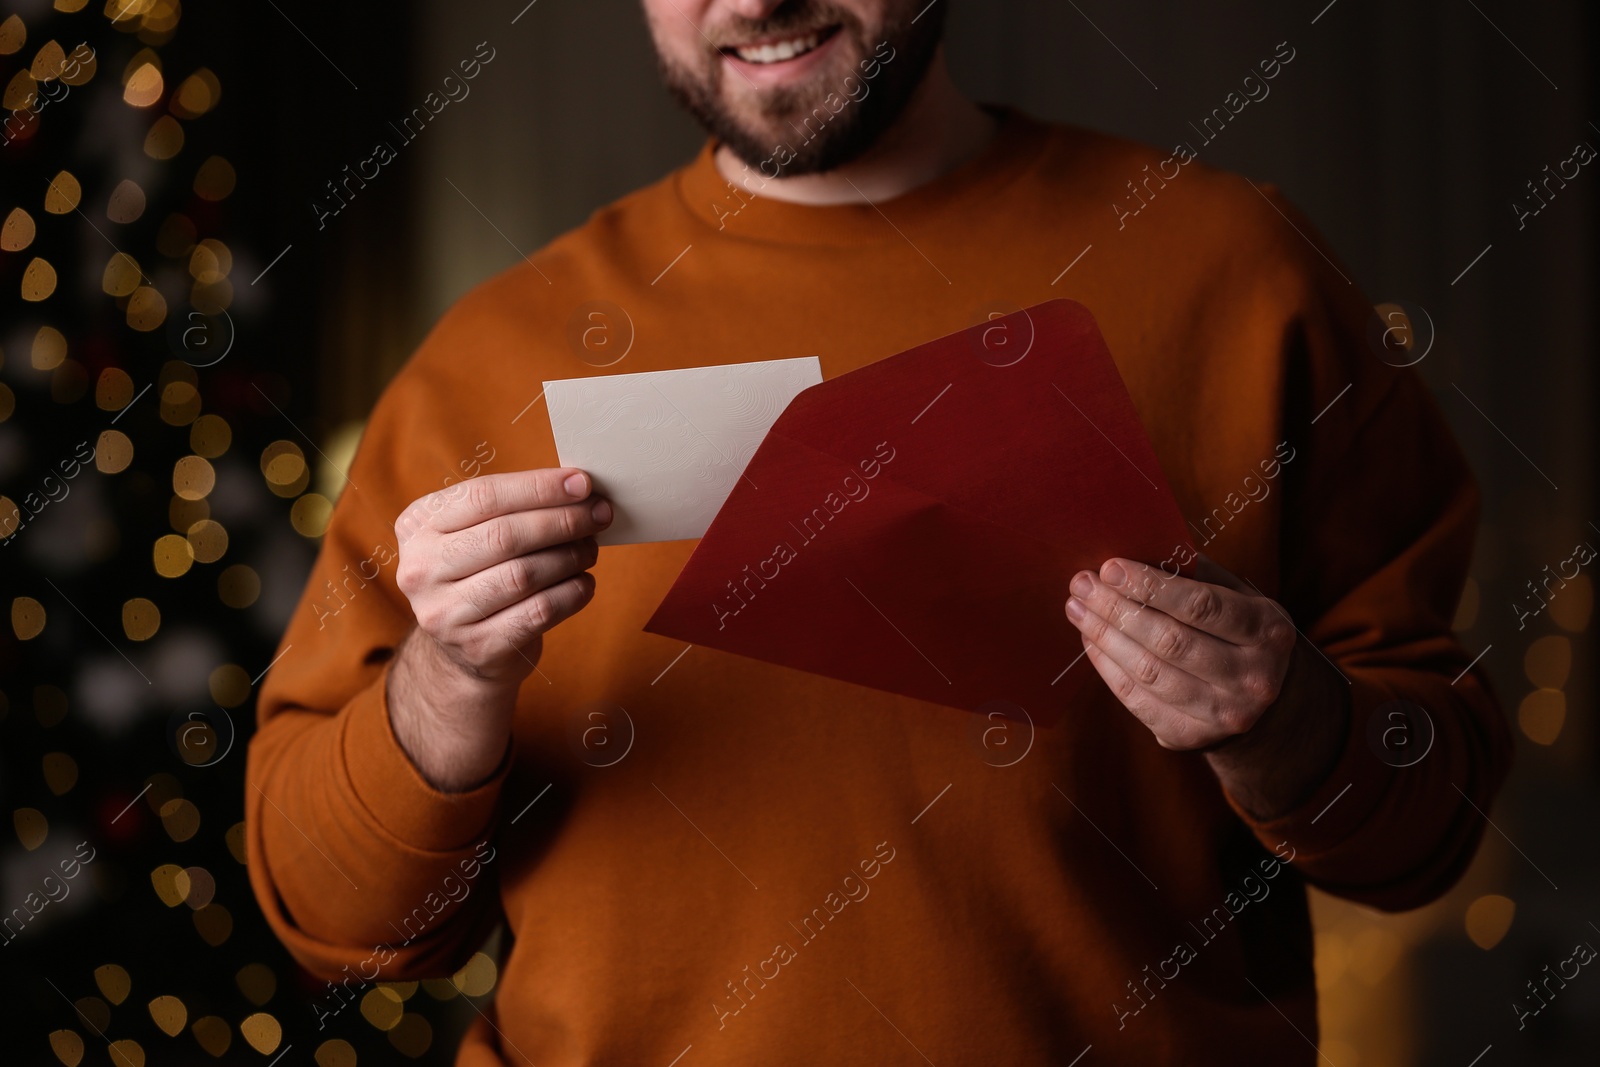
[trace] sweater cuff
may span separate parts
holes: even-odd
[[[1322,783],[1308,798],[1286,813],[1270,819],[1255,818],[1228,794],[1227,802],[1265,847],[1275,850],[1287,842],[1297,859],[1310,859],[1333,851],[1359,833],[1383,803],[1397,765],[1380,758],[1380,750],[1369,744],[1370,727],[1377,709],[1396,698],[1387,688],[1347,673],[1350,680],[1348,731],[1339,760]],[[1432,733],[1411,722],[1411,740],[1420,754],[1432,742]],[[1385,743],[1395,739],[1382,737]]]
[[[356,695],[344,710],[340,744],[341,764],[352,793],[374,823],[398,841],[421,851],[450,852],[466,848],[485,836],[496,813],[500,791],[510,765],[510,745],[497,770],[487,781],[467,792],[449,793],[438,790],[422,777],[393,732],[387,704],[387,683],[391,662],[371,685]]]

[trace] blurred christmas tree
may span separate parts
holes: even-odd
[[[3,86],[0,211],[0,588],[10,621],[0,632],[0,786],[16,832],[0,853],[0,945],[8,1035],[5,1063],[154,1062],[291,1062],[348,1065],[367,1055],[446,1063],[467,1010],[440,1002],[493,987],[493,966],[484,955],[453,981],[383,984],[321,1032],[302,995],[321,989],[295,967],[254,908],[244,869],[242,771],[256,688],[296,599],[340,476],[288,418],[290,381],[263,358],[257,331],[272,309],[264,277],[278,261],[252,247],[264,227],[245,205],[272,197],[270,188],[235,196],[251,179],[232,162],[263,151],[225,104],[226,67],[205,53],[230,15],[184,10],[176,0],[32,0],[0,21],[0,82]]]

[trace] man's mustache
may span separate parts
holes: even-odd
[[[857,19],[830,4],[799,3],[778,8],[770,15],[759,19],[731,16],[726,23],[705,32],[708,39],[718,51],[774,38],[802,36],[834,27],[845,29],[855,28]]]

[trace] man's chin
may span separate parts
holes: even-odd
[[[717,132],[719,140],[738,158],[753,167],[772,159],[786,175],[810,173],[840,165],[858,153],[844,147],[860,124],[860,104],[840,91],[835,80],[833,89],[821,84],[796,92],[776,90],[757,106],[742,92],[738,107],[723,106]]]
[[[814,132],[797,119],[794,126],[785,126],[768,134],[753,134],[744,130],[739,137],[721,136],[719,144],[742,163],[769,179],[824,173],[852,162],[871,146],[872,137],[855,124],[847,127],[833,124],[827,130]]]

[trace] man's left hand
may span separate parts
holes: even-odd
[[[1149,565],[1116,558],[1104,562],[1098,574],[1085,570],[1074,577],[1065,612],[1080,632],[1089,658],[1116,697],[1149,728],[1163,747],[1182,751],[1206,748],[1251,730],[1279,697],[1297,641],[1297,631],[1282,608],[1269,598],[1258,595],[1218,565],[1202,557],[1196,572],[1206,580],[1172,576]]]
[[[1085,570],[1074,577],[1065,611],[1082,635],[1085,652],[1114,695],[1149,729],[1163,748],[1184,751],[1203,750],[1224,788],[1257,817],[1270,818],[1298,804],[1316,788],[1337,760],[1349,722],[1347,680],[1296,628],[1285,609],[1202,555],[1193,580],[1121,557],[1105,561],[1098,574]]]

